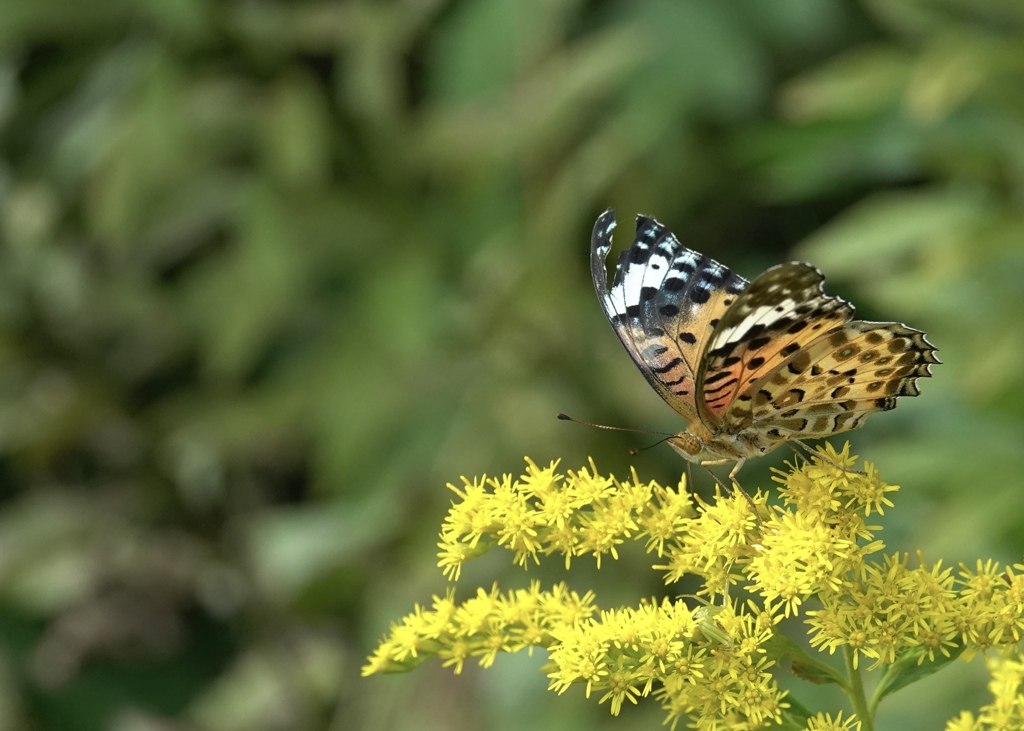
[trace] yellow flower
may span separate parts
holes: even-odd
[[[945,731],[982,731],[982,727],[980,723],[970,711],[962,711],[960,715],[946,723]]]
[[[724,595],[730,584],[743,579],[738,566],[748,560],[755,550],[753,546],[758,538],[758,518],[754,511],[756,506],[764,506],[767,496],[759,493],[750,498],[738,492],[728,497],[722,497],[711,505],[697,498],[697,514],[680,522],[681,533],[663,552],[669,563],[654,567],[666,571],[666,583],[678,580],[687,572],[702,576],[706,588],[700,593],[707,596]]]
[[[830,714],[820,713],[809,719],[805,727],[806,731],[858,731],[861,727],[861,723],[854,714],[850,716],[845,720],[842,719],[843,714],[841,711],[833,718]]]
[[[537,581],[520,590],[480,589],[459,603],[452,590],[397,622],[367,661],[363,674],[408,670],[433,656],[458,673],[470,659],[487,668],[503,653],[546,648],[549,688],[561,694],[576,686],[616,713],[648,696],[662,705],[668,724],[708,730],[758,729],[782,722],[789,704],[775,677],[780,659],[791,659],[800,677],[840,683],[862,717],[821,714],[807,720],[806,731],[854,731],[873,709],[862,693],[861,666],[884,667],[893,684],[903,683],[911,668],[922,677],[962,652],[966,657],[993,647],[1012,649],[1024,638],[1024,563],[1005,569],[993,560],[952,569],[905,553],[883,555],[884,545],[869,518],[892,506],[889,496],[899,488],[882,482],[872,464],[862,474],[852,470],[857,458],[827,445],[821,453],[775,474],[780,500],[770,505],[767,493],[720,495],[709,501],[690,494],[682,478],[675,489],[640,480],[634,469],[627,481],[601,475],[593,462],[578,471],[557,472],[557,461],[544,468],[527,459],[524,475],[462,479],[440,533],[438,564],[447,578],[457,581],[465,562],[493,549],[508,552],[514,564],[523,568],[556,555],[570,568],[572,559],[591,554],[600,569],[618,558],[620,546],[633,540],[644,546],[667,584],[694,575],[700,580],[695,603],[671,597],[638,600],[635,606],[598,608],[593,592],[575,593],[561,583],[544,591]],[[992,663],[992,704],[948,722],[947,731],[1024,728],[1023,665],[1014,658]],[[803,621],[811,647],[824,656],[842,648],[847,665],[841,670],[798,649],[800,644],[779,635],[785,617]],[[915,668],[930,661],[935,668]]]
[[[676,539],[683,531],[686,520],[694,515],[693,501],[686,489],[685,478],[681,478],[676,489],[671,490],[652,482],[647,487],[652,498],[637,517],[637,524],[646,537],[646,549],[660,557],[665,554],[666,544]],[[634,470],[633,483],[640,484]]]
[[[779,605],[783,608],[785,616],[795,615],[804,600],[822,591],[839,589],[844,577],[858,566],[861,557],[856,541],[846,536],[834,526],[822,521],[820,517],[798,512],[778,512],[766,523],[759,551],[751,560],[746,572],[752,583],[752,587],[764,597],[767,606]]]
[[[987,663],[991,676],[989,688],[993,696],[992,702],[982,707],[976,715],[966,711],[947,723],[945,731],[1000,731],[1024,728],[1024,663],[1015,657],[989,658]]]

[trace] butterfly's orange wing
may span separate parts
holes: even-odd
[[[735,414],[729,415],[735,403],[767,374],[775,372],[781,362],[826,332],[848,321],[853,313],[853,307],[843,299],[824,295],[823,276],[815,267],[801,263],[789,263],[770,268],[751,283],[722,317],[710,339],[697,377],[702,397],[697,402],[706,423],[719,425],[722,430],[733,431],[739,426]]]
[[[850,321],[855,309],[845,300],[823,294],[823,274],[808,264],[792,263],[773,267],[755,279],[724,316],[712,336],[698,380],[702,387],[698,408],[707,408],[707,417],[722,431],[734,434],[755,429],[774,439],[822,437],[856,428],[873,412],[894,408],[899,395],[917,395],[916,379],[930,374],[930,364],[939,362],[923,333],[901,324]]]
[[[879,323],[857,320],[829,331],[777,364],[774,370],[764,375],[739,398],[729,414],[729,421],[766,432],[769,437],[790,438],[815,438],[827,436],[859,427],[870,414],[895,408],[898,396],[915,396],[919,394],[917,378],[930,376],[930,364],[939,363],[934,347],[922,332],[899,323]]]

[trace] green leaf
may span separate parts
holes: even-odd
[[[786,703],[790,706],[782,713],[782,721],[777,728],[788,730],[801,730],[807,728],[807,722],[814,714],[801,703],[800,703],[792,693],[786,696]]]
[[[806,652],[803,648],[792,640],[777,633],[766,645],[768,651],[771,656],[780,659],[786,659],[790,660],[792,673],[802,679],[817,684],[835,683],[845,687],[845,679],[840,671]]]
[[[941,655],[934,660],[918,661],[924,651],[917,649],[909,651],[899,656],[896,660],[886,671],[875,690],[871,704],[874,708],[885,697],[896,691],[933,674],[956,660],[965,648],[961,645],[950,650],[949,656]]]

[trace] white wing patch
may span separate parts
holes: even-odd
[[[711,349],[717,349],[731,342],[741,341],[751,328],[758,324],[768,327],[774,322],[788,317],[794,313],[798,304],[795,300],[787,299],[777,305],[761,305],[751,310],[737,325],[723,329],[715,338],[711,345]]]

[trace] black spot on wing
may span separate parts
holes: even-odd
[[[677,357],[673,359],[664,365],[656,368],[651,369],[654,373],[661,374],[666,373],[683,364],[682,359]]]
[[[696,304],[702,304],[708,301],[710,297],[710,290],[700,287],[690,287],[687,293],[687,297],[691,300],[690,301]]]

